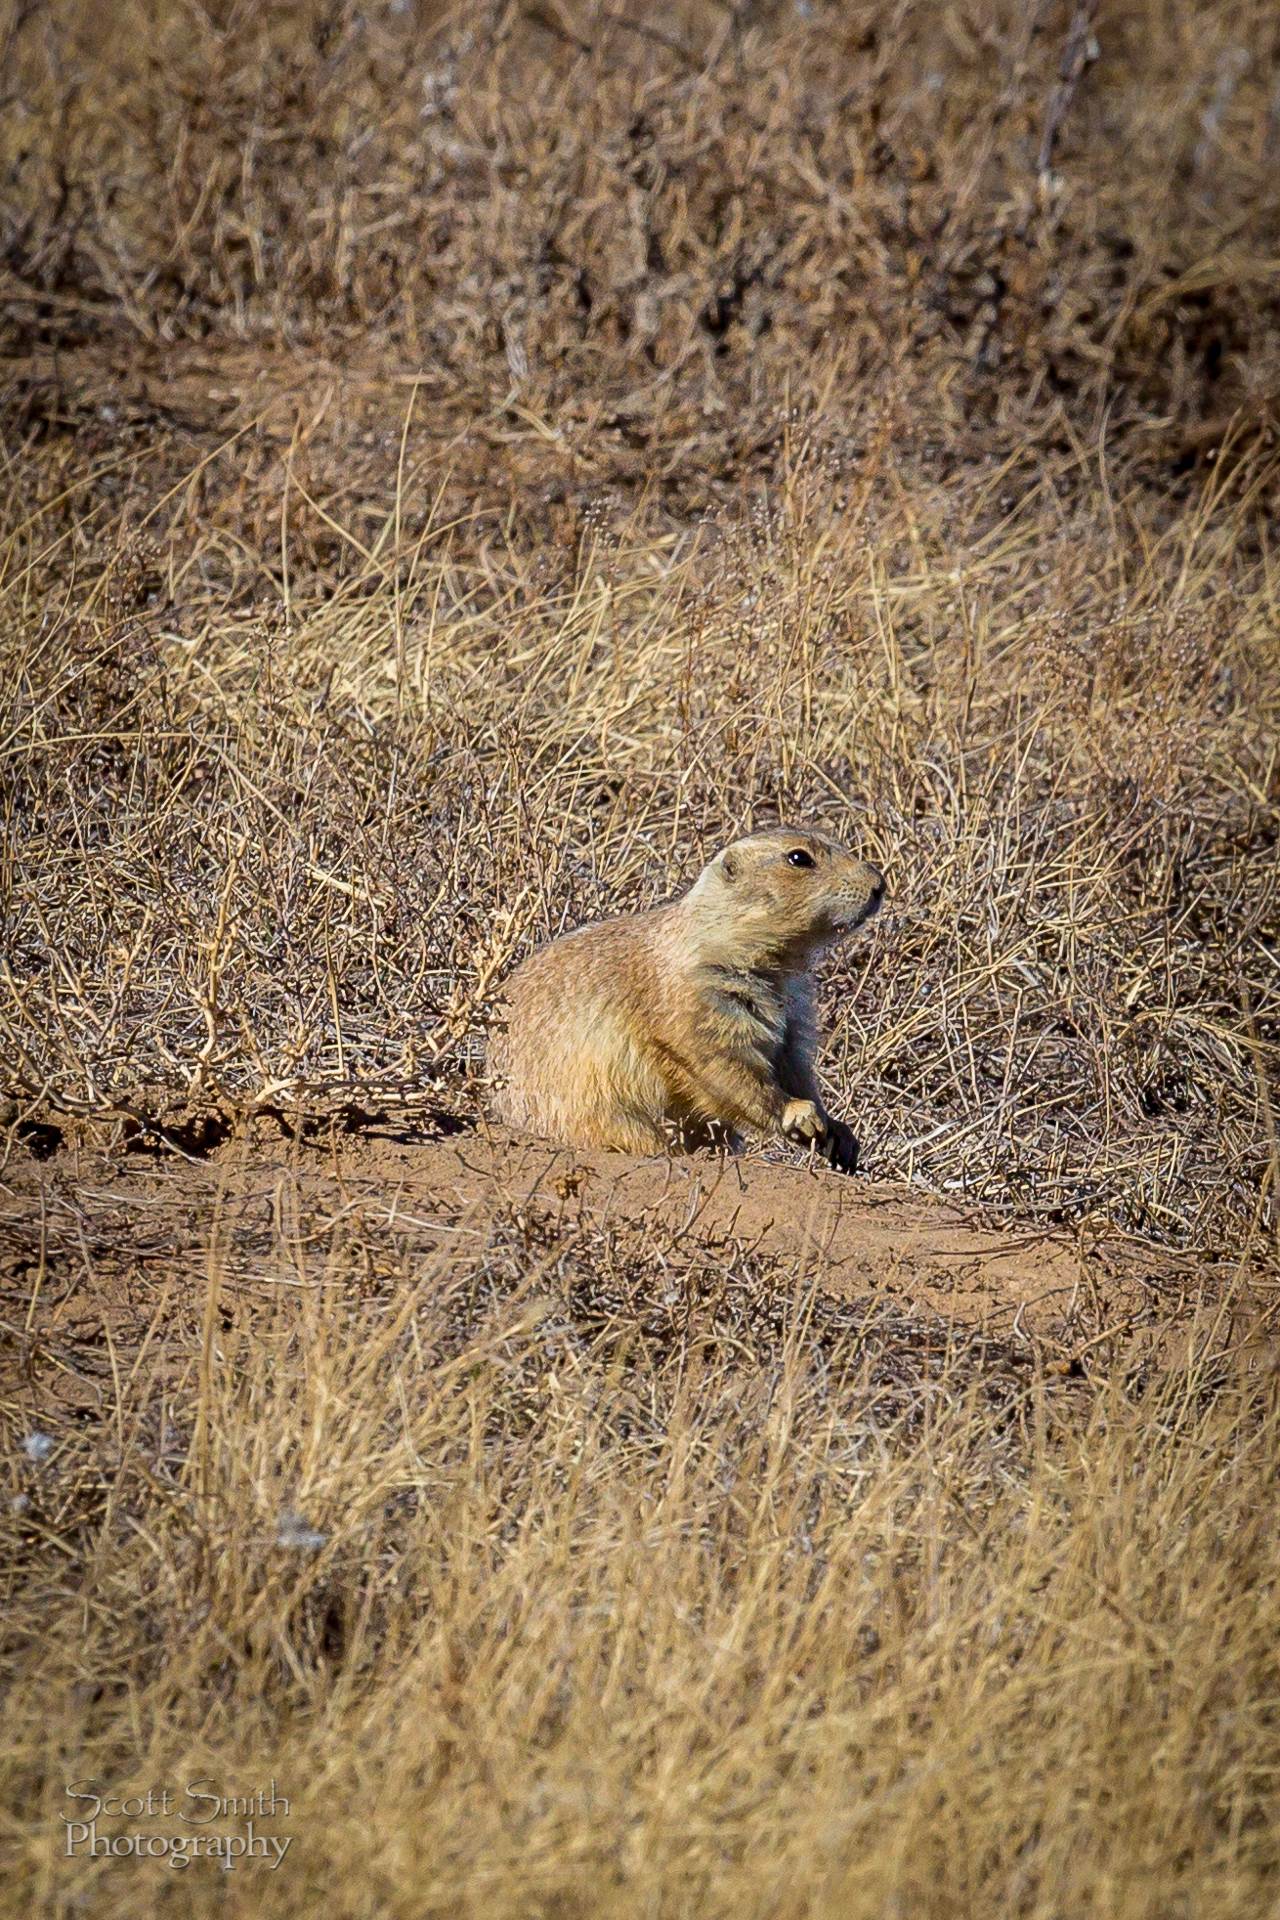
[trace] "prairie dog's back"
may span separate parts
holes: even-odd
[[[661,1007],[665,997],[652,942],[653,913],[589,924],[536,951],[515,973],[508,987],[506,1032],[494,1053],[494,1065],[506,1081],[498,1100],[501,1117],[532,1132],[593,1144],[612,1145],[606,1115],[662,1095],[646,1074],[644,1035],[653,1028],[652,1011]],[[652,1150],[650,1141],[636,1150]]]

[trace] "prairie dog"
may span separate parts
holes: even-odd
[[[823,832],[778,827],[737,840],[712,860],[684,896],[654,911],[592,924],[557,939],[522,963],[508,985],[506,1030],[490,1049],[502,1119],[530,1131],[570,1142],[644,1154],[737,1142],[743,1130],[817,1144],[835,1169],[854,1171],[859,1149],[849,1128],[826,1112],[816,1077],[813,963],[822,950],[854,931],[876,911],[884,894],[883,875]]]

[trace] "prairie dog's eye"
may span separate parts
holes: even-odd
[[[786,856],[787,862],[795,868],[813,868],[815,864],[813,857],[807,850],[797,848],[788,852]]]

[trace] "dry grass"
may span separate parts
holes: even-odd
[[[826,1082],[864,1136],[867,1171],[1043,1223],[1134,1231],[1265,1291],[1278,1273],[1280,665],[1274,532],[1280,341],[1276,18],[1268,6],[999,7],[527,6],[141,4],[107,10],[27,0],[0,13],[4,427],[0,552],[0,1042],[11,1166],[70,1121],[191,1144],[190,1117],[393,1101],[474,1115],[483,1038],[508,964],[567,923],[663,897],[729,833],[778,816],[812,818],[868,851],[890,875],[889,914],[828,976]],[[133,1911],[143,1882],[185,1909],[496,1914],[1257,1914],[1276,1873],[1271,1375],[1197,1323],[1167,1377],[1125,1362],[1067,1390],[997,1350],[804,1302],[810,1276],[731,1265],[740,1293],[709,1305],[697,1240],[625,1256],[607,1237],[539,1247],[510,1218],[471,1220],[424,1265],[346,1220],[305,1244],[277,1217],[255,1270],[296,1283],[238,1292],[220,1220],[205,1222],[202,1264],[124,1335],[98,1408],[10,1464],[6,1744],[29,1893],[58,1910]],[[255,1779],[273,1769],[292,1801],[290,1862],[271,1877],[57,1861],[52,1836],[66,1777]],[[3,1276],[15,1440],[30,1422],[32,1292],[47,1273],[23,1258]]]
[[[1273,1385],[1194,1357],[1136,1399],[1121,1370],[1087,1390],[1046,1383],[999,1351],[777,1292],[779,1276],[736,1260],[731,1280],[701,1284],[687,1243],[683,1278],[656,1299],[652,1261],[625,1263],[603,1237],[546,1250],[499,1224],[475,1255],[463,1230],[440,1258],[368,1275],[365,1242],[340,1224],[271,1246],[249,1301],[223,1285],[215,1220],[208,1278],[160,1304],[191,1331],[176,1372],[142,1351],[104,1429],[93,1425],[14,1477],[26,1504],[6,1517],[6,1558],[39,1642],[14,1618],[5,1745],[25,1843],[21,1880],[56,1912],[132,1913],[167,1894],[184,1912],[509,1915],[959,1913],[1255,1914],[1274,1870],[1277,1655],[1267,1599],[1280,1575],[1270,1493],[1278,1424]],[[279,1872],[61,1857],[65,1785],[212,1782],[244,1795],[274,1776],[291,1806],[258,1828],[293,1841]],[[181,1831],[160,1820],[101,1822],[103,1834]]]

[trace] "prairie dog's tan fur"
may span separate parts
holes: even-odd
[[[509,984],[506,1031],[492,1050],[501,1117],[533,1132],[579,1144],[646,1153],[732,1141],[745,1130],[819,1143],[834,1166],[851,1171],[858,1152],[851,1132],[824,1109],[814,1069],[815,1014],[812,966],[821,950],[856,929],[878,908],[884,885],[881,874],[822,832],[777,827],[737,841],[712,861],[685,895],[658,910],[583,927],[535,953],[518,969]]]

